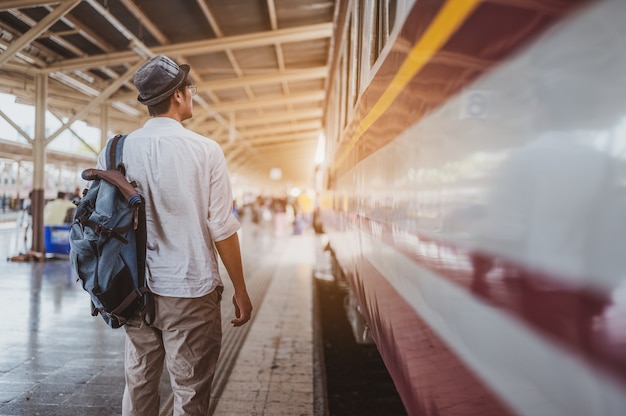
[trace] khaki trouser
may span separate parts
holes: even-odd
[[[174,397],[173,416],[192,415],[208,415],[211,385],[221,346],[221,316],[220,305],[222,288],[220,287],[202,298],[182,298],[166,297],[155,295],[155,307],[156,311],[154,323],[149,327],[137,314],[126,325],[126,346],[125,367],[126,387],[124,393],[122,411],[124,416],[158,416],[160,400],[160,380],[165,360],[170,377]]]

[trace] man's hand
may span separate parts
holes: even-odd
[[[251,319],[252,305],[246,288],[242,265],[238,236],[236,232],[229,237],[223,240],[215,242],[215,246],[221,258],[229,276],[233,284],[234,291],[233,302],[236,318],[230,322],[235,326],[240,326],[246,323]]]
[[[239,293],[235,292],[232,299],[235,310],[236,319],[233,319],[231,322],[235,327],[240,326],[248,322],[251,318],[252,309],[252,305],[247,292]]]

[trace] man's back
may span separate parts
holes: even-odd
[[[157,293],[180,296],[190,296],[195,293],[207,293],[221,284],[216,256],[211,241],[223,239],[237,230],[239,225],[232,215],[230,183],[223,154],[217,143],[183,128],[179,122],[165,117],[158,117],[149,120],[144,127],[130,134],[126,140],[123,158],[128,180],[137,181],[139,193],[146,199],[146,212],[148,233],[147,260],[151,288]]]

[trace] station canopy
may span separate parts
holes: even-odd
[[[191,66],[191,76],[199,89],[194,101],[194,118],[185,122],[185,126],[220,143],[227,158],[230,170],[243,176],[271,180],[268,173],[273,169],[281,169],[282,181],[301,186],[311,185],[313,179],[315,150],[322,125],[322,114],[327,85],[329,57],[331,53],[335,0],[71,0],[46,2],[34,0],[2,0],[0,7],[0,92],[14,94],[21,103],[37,104],[37,81],[42,73],[48,76],[46,108],[71,128],[71,123],[80,120],[116,133],[130,132],[143,124],[148,117],[146,108],[137,102],[137,92],[132,83],[135,70],[150,57],[163,54]],[[0,157],[28,157],[28,148],[1,141]]]

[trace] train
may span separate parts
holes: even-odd
[[[626,415],[626,407],[626,20],[626,2],[617,0],[349,0],[338,6],[324,114],[325,159],[318,169],[320,217],[338,267],[410,415],[543,415]]]

